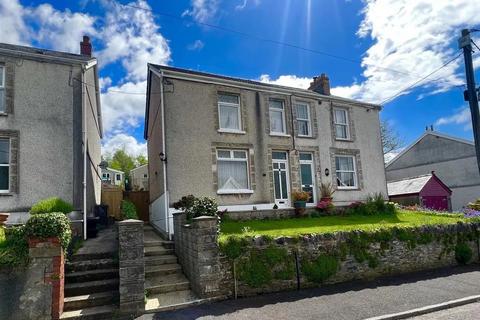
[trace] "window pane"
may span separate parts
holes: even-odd
[[[336,170],[339,171],[354,171],[353,157],[336,157]]]
[[[4,89],[0,89],[0,112],[5,112],[5,91]]]
[[[218,158],[230,158],[230,151],[224,150],[218,150]]]
[[[312,177],[312,166],[309,164],[301,164],[301,181],[302,185],[311,185],[313,184]]]
[[[9,190],[9,167],[3,166],[4,167],[0,167],[0,190]]]
[[[308,106],[306,105],[300,104],[296,106],[297,112],[297,118],[304,119],[308,119]]]
[[[234,154],[234,158],[241,159],[246,159],[246,152],[244,151],[235,151],[233,152]]]
[[[279,111],[272,111],[271,109],[270,114],[270,120],[271,132],[282,133],[284,133],[283,116],[283,112]]]
[[[354,173],[352,172],[337,172],[337,182],[338,186],[345,187],[353,187],[355,186]]]
[[[274,183],[275,195],[275,199],[279,199],[281,198],[280,191],[280,182],[279,171],[274,171]]]
[[[286,171],[281,171],[281,176],[282,194],[282,199],[286,199],[288,198],[287,187],[286,175]]]
[[[345,110],[337,109],[335,111],[335,123],[342,124],[347,124],[346,117],[346,112]]]
[[[311,162],[312,158],[312,154],[310,153],[300,153],[300,160],[310,160]]]
[[[335,133],[337,138],[345,139],[349,138],[347,136],[347,126],[343,125],[335,125]]]
[[[229,129],[235,129],[239,130],[238,107],[232,106],[221,105],[220,108],[220,128]]]
[[[239,98],[237,95],[225,94],[219,94],[219,102],[231,103],[238,104],[239,104]]]
[[[4,85],[4,67],[2,66],[0,66],[0,87],[3,87]]]
[[[7,139],[0,139],[0,164],[9,164],[9,140]]]
[[[231,190],[244,189],[248,189],[248,176],[247,165],[246,161],[218,161],[218,180],[220,190],[226,189]]]
[[[272,159],[286,160],[286,153],[284,152],[272,152]]]
[[[269,103],[270,108],[281,109],[283,110],[283,101],[279,100],[270,100]]]
[[[308,121],[298,120],[297,119],[298,127],[298,134],[301,135],[308,136],[309,134],[308,125]]]

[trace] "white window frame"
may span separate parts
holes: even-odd
[[[0,113],[6,113],[6,93],[5,84],[6,78],[5,76],[6,68],[5,64],[0,64],[1,69],[2,67],[2,72],[0,72],[0,76],[2,80],[1,83],[0,87],[0,91],[3,91],[3,101],[0,101],[3,105],[3,110],[0,110]]]
[[[284,151],[272,150],[272,176],[273,190],[273,194],[274,202],[280,207],[290,207],[291,203],[290,184],[290,178],[289,157],[288,152]],[[277,163],[279,168],[280,168],[281,164],[285,164],[285,169],[283,169],[276,169],[280,171],[284,170],[286,173],[286,189],[287,197],[286,199],[282,198],[276,198],[275,191],[275,181],[273,165]],[[273,157],[273,153],[277,153],[275,152],[281,153],[285,155],[285,159],[278,159]],[[282,193],[283,189],[279,192]],[[281,189],[281,183],[280,186]]]
[[[219,161],[246,162],[247,174],[247,189],[217,189],[217,194],[250,194],[254,192],[251,190],[250,177],[249,158],[248,160],[249,155],[249,151],[244,149],[217,149],[216,155],[217,165]],[[219,158],[219,152],[230,152],[230,158]],[[234,152],[245,152],[245,158],[234,158]],[[217,167],[217,184],[218,182],[218,173],[219,175],[218,168],[218,164]]]
[[[224,93],[218,93],[218,123],[219,127],[218,131],[220,132],[231,133],[236,133],[245,134],[245,131],[242,130],[242,126],[241,107],[240,95],[236,94]],[[221,123],[221,108],[222,106],[229,107],[236,107],[237,109],[238,121],[238,129],[224,128],[222,128]],[[221,102],[219,98],[220,95],[230,95],[238,97],[238,103],[235,103]]]
[[[356,160],[356,156],[352,155],[335,155],[335,167],[336,173],[335,180],[336,178],[337,189],[342,190],[347,190],[358,189],[358,180],[357,171]],[[353,173],[354,175],[354,186],[342,186],[338,184],[338,173],[340,172]],[[353,162],[353,171],[337,170],[336,165],[336,158],[352,158]]]
[[[310,105],[307,103],[303,102],[299,102],[295,104],[296,111],[297,129],[299,138],[300,137],[312,137],[312,133],[311,118]],[[306,135],[300,134],[298,123],[299,121],[304,122],[306,121],[307,122],[307,126],[308,134]],[[307,118],[300,118],[298,115],[298,106],[306,106],[307,110]]]
[[[0,138],[2,140],[7,140],[9,144],[8,143],[9,151],[9,159],[8,164],[0,164],[1,167],[8,167],[8,176],[9,174],[8,181],[8,189],[0,189],[0,193],[10,193],[10,175],[11,157],[11,140],[8,138]]]
[[[286,123],[285,110],[285,101],[280,99],[269,99],[269,115],[270,131],[270,135],[283,136],[288,136],[287,131]],[[272,111],[279,112],[281,112],[282,116],[282,120],[284,132],[278,132],[272,131],[272,129],[271,122],[272,124],[271,117]],[[270,102],[273,101],[277,101],[282,103],[282,109],[279,109],[271,107]]]
[[[334,126],[335,126],[334,130],[335,134],[335,138],[338,140],[350,140],[350,134],[349,117],[348,110],[344,108],[334,108],[333,116],[334,118]],[[336,127],[338,126],[344,126],[346,129],[346,136],[345,138],[337,136],[337,132]],[[345,123],[341,123],[337,122],[336,111],[343,111],[345,114]]]

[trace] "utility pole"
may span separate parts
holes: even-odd
[[[473,65],[472,60],[472,42],[469,29],[463,29],[461,32],[462,36],[459,40],[459,46],[463,51],[465,66],[466,73],[467,89],[464,94],[465,100],[468,100],[470,108],[476,153],[477,160],[477,164],[480,172],[480,115],[477,95],[475,81]]]

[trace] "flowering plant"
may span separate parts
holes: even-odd
[[[467,218],[480,218],[480,211],[475,210],[473,209],[468,208],[464,210],[464,217]]]
[[[316,206],[316,209],[320,212],[325,213],[329,213],[334,210],[334,206],[331,201],[327,201],[323,200],[325,201],[319,201]]]

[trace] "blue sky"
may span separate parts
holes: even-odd
[[[306,88],[312,77],[324,72],[329,75],[334,94],[370,102],[380,103],[439,67],[458,54],[457,39],[462,27],[480,27],[480,1],[460,0],[409,0],[322,1],[318,0],[211,0],[160,1],[90,0],[67,1],[0,0],[0,24],[8,27],[0,35],[0,42],[24,44],[65,51],[78,52],[78,43],[84,33],[90,35],[101,67],[102,102],[105,118],[106,137],[103,141],[105,153],[124,146],[132,154],[146,153],[146,146],[142,136],[145,95],[146,62],[159,63],[197,70]],[[462,95],[464,80],[463,58],[460,57],[425,81],[385,105],[381,115],[399,134],[407,145],[425,131],[425,125],[434,125],[436,130],[468,139],[472,138],[469,112]],[[263,41],[258,38],[284,42],[338,56],[342,59]],[[246,36],[209,27],[204,24],[215,25],[252,35]],[[478,82],[480,82],[480,52],[474,56]],[[480,32],[475,41],[480,45]]]

